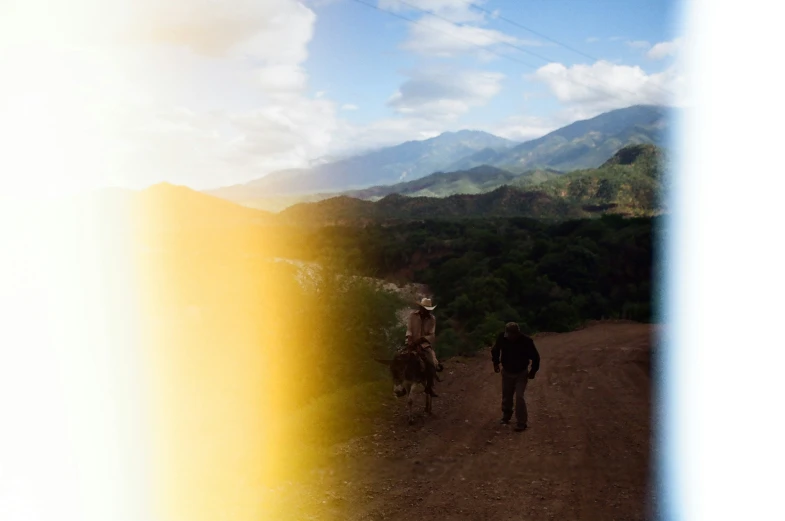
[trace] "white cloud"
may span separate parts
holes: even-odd
[[[484,49],[490,49],[501,45],[508,44],[519,46],[533,43],[522,41],[498,31],[468,25],[459,26],[438,18],[430,16],[421,17],[421,23],[410,26],[409,38],[402,45],[403,49],[426,55],[450,57],[469,52],[480,52]]]
[[[546,84],[552,93],[575,114],[581,117],[590,117],[605,111],[637,104],[658,104],[683,105],[682,91],[684,76],[679,67],[673,67],[660,73],[647,74],[638,66],[617,65],[606,61],[599,61],[592,65],[578,65],[567,67],[559,63],[552,63],[538,69],[530,78]]]
[[[326,6],[346,1],[344,0],[301,0],[303,4],[310,6],[319,7]]]
[[[346,111],[355,111],[359,109],[358,105],[352,104],[345,104],[341,106],[341,110]]]
[[[274,64],[261,67],[255,73],[257,84],[261,90],[269,95],[287,95],[304,91],[307,85],[307,75],[304,69],[298,63],[282,63],[280,64]]]
[[[520,115],[516,115],[508,118],[498,124],[489,126],[481,129],[491,133],[514,141],[523,142],[538,138],[562,126],[561,123],[553,118],[546,118],[534,116]]]
[[[366,125],[355,125],[342,124],[331,144],[331,155],[338,157],[343,157],[383,147],[394,146],[406,141],[426,139],[440,134],[445,131],[461,129],[459,123],[455,120],[450,121],[429,119],[410,114],[409,115],[383,119],[374,121]]]
[[[315,13],[296,0],[234,0],[222,2],[135,0],[74,0],[68,3],[45,2],[46,12],[33,0],[0,21],[0,64],[4,74],[0,97],[11,102],[0,106],[0,136],[17,152],[0,157],[0,170],[13,171],[21,186],[53,185],[93,186],[106,183],[140,187],[164,180],[200,188],[246,181],[276,169],[302,166],[328,152],[336,133],[342,128],[336,104],[323,96],[309,97],[305,62],[316,19]],[[34,113],[13,107],[41,107]]]
[[[268,103],[255,110],[195,112],[163,106],[123,113],[123,124],[118,136],[129,148],[115,159],[124,168],[115,175],[118,181],[128,186],[141,187],[164,180],[197,188],[204,188],[231,184],[259,177],[271,171],[286,168],[306,166],[312,158],[325,154],[329,149],[333,134],[338,128],[335,104],[328,100],[294,97],[285,103]]]
[[[423,11],[431,12],[457,23],[480,22],[484,21],[485,17],[484,12],[471,8],[469,2],[461,0],[379,0],[378,4],[380,8],[394,12],[410,12],[419,13]],[[486,0],[479,0],[471,3],[478,5],[486,3]]]
[[[476,107],[481,107],[498,94],[505,76],[499,73],[477,70],[466,70],[444,66],[406,72],[409,77],[388,100],[388,105],[397,113],[396,117],[377,120],[365,125],[352,125],[341,123],[331,144],[331,154],[340,156],[398,144],[405,141],[426,139],[448,131],[456,131],[463,128],[460,117]]]
[[[683,43],[683,38],[676,38],[676,39],[669,41],[657,43],[651,48],[647,54],[647,57],[654,60],[660,60],[670,56],[674,56],[679,51]]]
[[[678,61],[660,73],[648,74],[638,67],[613,64],[606,61],[599,61],[592,65],[579,65],[568,67],[558,63],[552,63],[537,70],[529,79],[544,83],[561,104],[563,108],[552,112],[545,117],[522,115],[511,116],[498,124],[484,128],[490,132],[512,140],[523,141],[534,139],[579,120],[585,120],[611,110],[638,104],[658,104],[677,107],[686,107],[691,105],[687,95],[683,61]],[[523,93],[524,98],[529,99],[528,93]]]
[[[173,0],[72,0],[68,3],[27,0],[10,16],[0,17],[0,99],[10,101],[0,106],[1,171],[12,172],[17,187],[111,184],[139,187],[164,180],[201,189],[247,181],[277,169],[307,166],[314,158],[430,137],[460,127],[460,117],[499,94],[504,76],[493,72],[439,69],[413,71],[388,102],[397,116],[358,126],[340,119],[338,115],[354,106],[335,104],[323,91],[309,96],[309,80],[305,65],[317,15],[297,0],[228,0],[224,2]],[[639,69],[600,62],[585,69],[554,64],[541,68],[535,78],[547,84],[573,115],[656,98],[655,85],[673,86],[682,77],[673,69],[650,76]],[[461,28],[428,16],[423,23],[440,24],[472,43],[463,42],[434,31],[419,33],[413,25],[406,46],[427,54],[453,55],[493,48],[502,40],[519,45],[529,43],[483,27],[485,15],[469,9],[463,0],[410,0],[447,18],[475,25]],[[516,140],[539,136],[561,122],[522,116],[506,120],[491,130]],[[569,84],[575,78],[589,84],[602,80],[611,87],[586,91]],[[637,93],[627,99],[621,88]]]
[[[650,42],[641,40],[637,40],[633,41],[627,41],[626,44],[630,48],[642,50],[643,49],[649,49],[651,46]]]
[[[595,43],[601,40],[597,37],[590,37],[586,39],[586,43]]]
[[[536,40],[526,40],[517,38],[499,31],[481,27],[487,20],[484,12],[471,9],[468,3],[462,0],[388,0],[379,0],[379,7],[394,12],[400,11],[422,15],[409,29],[409,38],[401,45],[403,49],[425,55],[444,57],[450,57],[467,53],[475,53],[485,61],[499,57],[486,50],[497,46],[509,44],[517,46],[539,46],[543,44]]]
[[[527,101],[531,99],[541,98],[546,96],[545,94],[538,92],[523,92],[522,94],[523,100]]]
[[[424,69],[409,72],[410,79],[403,83],[399,89],[388,101],[388,105],[395,109],[399,114],[439,120],[454,120],[474,107],[483,105],[501,91],[501,83],[505,76],[501,73],[471,70],[461,70],[443,67]]]
[[[341,120],[337,115],[353,106],[333,103],[324,92],[308,95],[308,76],[303,66],[313,32],[316,14],[295,0],[203,2],[136,0],[74,0],[57,11],[57,24],[32,8],[22,24],[19,17],[0,19],[0,60],[4,74],[0,95],[12,103],[0,107],[0,136],[9,151],[0,158],[0,169],[16,172],[17,183],[33,190],[40,186],[93,186],[109,184],[140,188],[163,180],[200,189],[248,181],[279,169],[306,166],[316,158],[427,137],[459,128],[459,118],[473,107],[481,106],[499,92],[502,74],[447,69],[413,72],[389,103],[398,116],[359,126]],[[36,41],[37,51],[13,54],[13,44]],[[490,36],[481,30],[468,33],[470,38],[490,44]],[[101,24],[83,25],[92,17]]]

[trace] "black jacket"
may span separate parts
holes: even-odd
[[[516,340],[512,340],[505,337],[504,333],[500,333],[492,349],[492,358],[494,365],[501,363],[505,370],[512,373],[517,373],[528,369],[530,360],[532,363],[529,373],[533,377],[539,369],[540,361],[540,357],[532,339],[528,336],[522,335]]]

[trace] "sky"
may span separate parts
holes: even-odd
[[[0,166],[7,193],[59,194],[105,186],[139,189],[162,181],[203,189],[251,181],[279,169],[294,168],[459,129],[479,129],[518,141],[533,139],[562,126],[609,110],[639,103],[686,105],[679,54],[685,39],[679,31],[679,4],[662,0],[356,0],[6,0],[0,4],[0,66],[6,79],[0,86],[0,139],[9,146]]]

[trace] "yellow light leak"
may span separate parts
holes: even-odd
[[[90,186],[121,167],[101,155],[106,147],[100,128],[88,116],[118,93],[103,84],[86,89],[87,80],[72,73],[61,61],[85,34],[111,35],[113,25],[101,16],[82,16],[85,9],[98,9],[115,23],[121,18],[111,2],[67,2],[22,2],[1,14],[0,59],[11,79],[0,86],[0,137],[4,143],[3,189],[11,198],[0,202],[0,317],[0,412],[0,518],[11,520],[196,521],[280,519],[266,514],[274,508],[262,499],[279,477],[300,478],[286,463],[300,450],[298,439],[273,433],[291,412],[294,397],[308,395],[314,385],[308,377],[308,361],[298,358],[298,351],[306,340],[308,324],[293,324],[289,313],[301,303],[301,289],[288,270],[260,259],[261,248],[284,238],[254,225],[237,226],[232,209],[196,208],[174,196],[155,201],[146,194],[98,194],[63,200],[59,197]]]
[[[286,419],[293,396],[309,391],[308,364],[297,356],[307,325],[293,324],[286,316],[302,302],[296,278],[271,262],[260,259],[263,246],[280,239],[255,226],[224,228],[183,228],[182,212],[186,212],[176,189],[168,197],[164,194],[156,206],[137,206],[141,220],[137,266],[144,297],[145,342],[155,403],[153,421],[158,433],[155,454],[156,475],[160,477],[156,499],[166,518],[191,521],[224,519],[241,520],[264,519],[268,506],[262,501],[262,493],[284,469],[280,468],[290,453],[298,451],[298,439],[274,436],[275,426]],[[223,220],[213,208],[191,209],[191,222],[206,222],[205,212],[214,223]]]
[[[172,196],[151,206],[145,193],[113,199],[103,195],[35,205],[3,206],[4,247],[2,288],[4,325],[1,398],[10,429],[3,429],[3,511],[19,512],[8,519],[155,520],[260,520],[274,507],[285,513],[293,505],[264,503],[279,479],[307,479],[309,454],[301,455],[298,433],[277,434],[277,427],[291,415],[294,400],[313,391],[308,362],[297,356],[308,336],[309,324],[294,324],[289,315],[303,302],[303,291],[289,267],[260,259],[263,246],[282,238],[255,225],[242,228],[176,228],[170,225],[183,217],[166,211],[170,207],[187,212]],[[300,467],[287,468],[296,454]],[[197,211],[190,220],[202,222]]]

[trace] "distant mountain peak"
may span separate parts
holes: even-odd
[[[456,139],[462,140],[465,139],[481,139],[490,140],[495,143],[501,143],[516,144],[514,142],[485,131],[473,129],[461,129],[459,130],[442,132],[438,135],[422,140],[413,140],[405,142],[407,143],[433,143],[447,140],[448,141]]]
[[[416,180],[443,169],[456,161],[481,150],[507,150],[518,143],[482,131],[468,129],[455,132],[448,132],[432,138],[407,142],[394,146],[368,152],[338,161],[316,165],[311,168],[273,172],[262,178],[242,185],[211,190],[206,192],[230,200],[244,203],[254,199],[278,195],[297,195],[355,190],[405,181]]]
[[[488,132],[480,130],[472,129],[462,129],[455,131],[448,131],[441,134],[442,135],[457,135],[461,136],[478,135],[484,135],[495,136]]]
[[[491,153],[481,151],[450,166],[455,170],[465,170],[481,164],[488,164],[517,172],[527,170],[548,168],[563,171],[598,167],[617,151],[626,145],[647,143],[659,145],[663,144],[668,123],[667,117],[668,111],[666,107],[654,105],[636,105],[617,109],[584,120],[576,121],[541,137],[521,144],[504,151]]]

